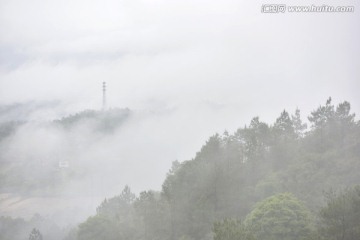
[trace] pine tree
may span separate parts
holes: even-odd
[[[29,236],[29,240],[43,240],[43,239],[42,235],[38,229],[34,228],[33,229]]]

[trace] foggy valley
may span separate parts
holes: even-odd
[[[292,203],[301,205],[306,223],[300,223],[301,237],[315,237],[317,231],[315,226],[324,224],[317,211],[326,211],[326,199],[324,193],[355,186],[360,180],[359,171],[360,122],[356,120],[347,101],[334,105],[330,97],[325,103],[310,113],[308,124],[302,120],[299,108],[291,114],[284,110],[274,123],[268,124],[255,117],[251,122],[231,133],[227,132],[211,136],[189,161],[172,159],[172,165],[167,172],[157,164],[166,164],[166,160],[175,153],[174,149],[166,149],[168,140],[174,144],[170,137],[176,130],[168,133],[162,132],[174,112],[158,113],[143,113],[125,109],[86,110],[51,121],[29,121],[11,116],[17,111],[30,113],[37,110],[33,103],[4,107],[1,126],[1,209],[2,239],[22,239],[27,237],[33,227],[39,230],[44,238],[56,239],[104,239],[206,239],[211,238],[212,223],[225,219],[247,219],[255,203],[284,192],[291,195],[283,195],[290,199],[284,206]],[[359,188],[354,188],[354,202],[356,210],[359,202]],[[224,224],[234,227],[243,223],[225,220]],[[357,221],[348,231],[357,231]],[[298,205],[290,211],[297,211]],[[220,230],[224,227],[218,222]],[[350,219],[352,214],[346,211]],[[359,219],[356,211],[354,217]]]
[[[0,240],[319,240],[360,240],[360,94],[360,36],[358,3],[351,1],[335,1],[330,4],[355,11],[341,12],[306,12],[301,9],[318,3],[310,0],[281,4],[237,0],[211,1],[196,0],[172,1],[160,0],[50,1],[0,0]],[[287,11],[291,4],[297,5],[299,11]]]

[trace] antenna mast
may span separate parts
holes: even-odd
[[[103,88],[103,102],[102,109],[103,111],[106,110],[106,82],[103,82],[103,86],[102,84]]]

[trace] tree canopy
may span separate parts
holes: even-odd
[[[322,236],[329,240],[347,240],[360,239],[360,186],[356,186],[356,187],[349,189],[344,190],[339,193],[332,192],[328,193],[326,205],[320,210],[321,230]]]
[[[148,191],[143,192],[133,201],[122,201],[120,196],[104,201],[98,209],[97,217],[104,215],[113,219],[111,224],[117,224],[117,230],[126,234],[127,239],[144,239],[171,240],[188,239],[205,240],[232,239],[297,240],[314,237],[316,229],[320,229],[320,216],[328,216],[324,222],[324,230],[319,236],[331,235],[332,224],[331,215],[337,216],[330,211],[333,207],[324,208],[319,216],[319,208],[324,205],[323,192],[330,188],[339,189],[358,184],[360,180],[360,124],[355,119],[355,115],[350,112],[350,103],[344,102],[335,107],[330,97],[324,106],[319,107],[310,114],[309,119],[311,128],[307,129],[306,125],[301,119],[300,110],[296,109],[293,115],[284,110],[272,125],[262,122],[259,117],[253,118],[248,126],[239,129],[234,133],[216,134],[210,137],[193,159],[181,162],[175,161],[167,175],[160,192]],[[355,214],[348,219],[359,220],[359,216]],[[229,219],[246,219],[244,222]],[[87,240],[96,239],[88,235]],[[354,233],[357,230],[349,225]]]
[[[312,231],[311,227],[313,224],[313,220],[310,212],[303,203],[302,203],[290,193],[282,193],[270,197],[256,204],[255,208],[250,213],[246,218],[245,223],[252,231],[255,235],[257,239],[268,240],[276,240],[280,239],[293,240],[298,240],[307,238]]]

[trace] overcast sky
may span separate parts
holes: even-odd
[[[291,110],[297,106],[307,111],[324,102],[331,95],[335,101],[350,100],[355,110],[360,111],[359,83],[360,69],[360,17],[357,1],[330,1],[334,5],[355,5],[355,13],[307,13],[261,14],[261,6],[265,1],[211,0],[106,0],[96,1],[74,0],[52,1],[0,0],[0,104],[36,100],[62,100],[72,104],[93,108],[100,107],[101,101],[100,85],[103,80],[109,84],[109,105],[114,106],[135,108],[156,107],[175,107],[197,103],[219,107],[235,107],[249,115],[254,114],[273,119],[284,108]],[[314,4],[314,1],[292,1],[293,4]]]
[[[64,0],[60,1],[40,0],[0,0],[0,105],[19,102],[36,101],[60,101],[69,112],[86,108],[101,109],[101,82],[106,81],[108,85],[108,106],[113,107],[127,107],[136,111],[147,111],[168,117],[151,118],[149,127],[135,127],[150,135],[162,128],[161,136],[174,149],[162,158],[170,158],[168,168],[172,160],[188,158],[194,155],[206,138],[212,134],[226,129],[233,130],[249,122],[252,116],[258,116],[268,122],[272,123],[284,108],[292,112],[299,106],[306,117],[311,110],[324,103],[330,95],[336,103],[345,100],[351,101],[354,112],[360,115],[360,4],[356,1],[327,1],[333,5],[355,5],[355,13],[299,13],[261,14],[261,5],[267,1],[215,0]],[[317,1],[291,1],[292,4],[322,4]],[[185,150],[183,154],[177,153],[182,146]],[[161,140],[154,140],[160,142],[157,150],[161,150]]]

